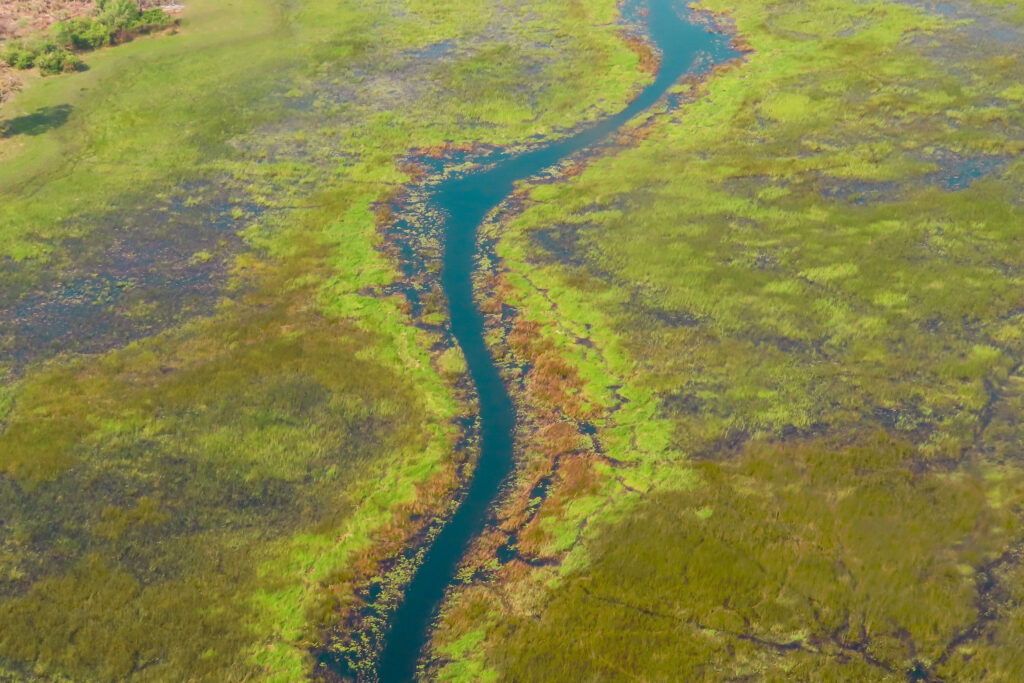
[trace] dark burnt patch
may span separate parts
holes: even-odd
[[[580,233],[584,226],[565,224],[561,224],[550,228],[533,232],[531,236],[534,244],[549,258],[564,264],[582,266],[586,264],[585,259],[581,256]]]
[[[694,393],[678,392],[674,392],[666,395],[662,400],[662,412],[663,416],[668,417],[691,415],[698,415],[705,408],[705,401]]]

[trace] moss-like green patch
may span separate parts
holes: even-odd
[[[496,243],[502,302],[518,309],[494,337],[500,354],[526,370],[519,397],[526,418],[537,425],[564,424],[594,440],[559,447],[548,437],[524,433],[520,490],[505,504],[502,530],[517,540],[520,553],[495,569],[482,542],[467,584],[453,592],[434,642],[437,675],[477,669],[514,681],[542,676],[606,679],[892,679],[989,675],[1017,678],[1024,672],[1009,642],[1019,625],[1014,588],[1022,536],[1017,445],[1022,437],[1009,416],[1019,408],[1024,264],[1019,247],[1022,114],[1011,98],[1021,62],[1007,37],[1021,34],[1006,12],[961,5],[949,16],[887,2],[713,2],[704,5],[729,14],[752,53],[699,86],[683,109],[647,124],[633,148],[621,149],[561,182],[529,187],[489,230]],[[527,515],[521,502],[542,475],[552,482],[545,501]],[[582,490],[567,464],[590,470],[598,489]],[[457,650],[464,633],[486,632],[479,648]]]
[[[413,148],[512,142],[555,134],[621,106],[645,77],[618,33],[614,1],[533,2],[397,1],[224,2],[190,1],[177,32],[90,53],[88,71],[32,80],[0,112],[0,275],[4,309],[0,320],[0,677],[85,680],[300,680],[312,674],[314,658],[362,604],[359,587],[392,563],[450,500],[469,452],[457,451],[466,399],[456,387],[465,365],[437,333],[417,327],[401,297],[382,294],[398,274],[380,251],[374,207],[410,178],[396,163]],[[598,83],[591,99],[579,99],[577,83]],[[198,295],[179,302],[191,285]]]

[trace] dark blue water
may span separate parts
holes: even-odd
[[[378,665],[378,677],[385,683],[413,681],[419,656],[427,639],[430,623],[470,542],[484,529],[489,510],[513,468],[513,440],[516,417],[513,404],[484,340],[484,321],[474,301],[472,280],[477,253],[477,229],[487,214],[512,192],[515,182],[536,175],[568,157],[595,145],[633,118],[651,107],[686,74],[698,75],[738,54],[730,48],[728,38],[697,22],[679,0],[627,0],[626,18],[637,18],[648,12],[643,29],[663,56],[656,80],[624,111],[566,139],[518,156],[499,157],[498,164],[484,170],[450,178],[433,188],[428,201],[444,219],[443,231],[445,242],[442,285],[448,299],[452,333],[463,351],[479,397],[480,435],[480,459],[462,504],[434,541],[406,592],[405,598],[393,616]]]

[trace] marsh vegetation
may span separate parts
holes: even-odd
[[[470,547],[432,633],[425,676],[451,680],[621,679],[1015,680],[1024,677],[1020,642],[1024,540],[1024,412],[1023,87],[1024,16],[1014,2],[957,0],[941,7],[900,2],[703,0],[745,55],[702,80],[688,79],[599,148],[519,185],[483,225],[475,300],[518,412],[515,473],[490,525]],[[51,680],[292,680],[371,676],[376,648],[422,549],[471,475],[477,451],[476,403],[439,284],[443,235],[402,231],[402,213],[453,159],[461,168],[542,145],[622,109],[653,77],[658,60],[645,41],[624,37],[615,0],[247,1],[244,10],[213,0],[192,0],[178,30],[128,41],[116,22],[68,17],[48,49],[90,48],[88,70],[27,79],[0,115],[0,678]]]
[[[22,92],[0,109],[0,292],[0,540],[0,678],[55,680],[300,679],[314,675],[317,654],[329,650],[355,672],[369,653],[357,644],[358,616],[374,578],[394,565],[446,507],[472,465],[471,396],[458,387],[464,366],[439,325],[420,324],[390,284],[401,276],[384,255],[375,206],[410,178],[396,160],[412,147],[511,143],[534,136],[549,137],[622,106],[643,78],[634,53],[619,39],[612,1],[580,0],[566,16],[563,3],[361,2],[247,3],[245,13],[219,2],[191,1],[177,33],[142,38],[90,53],[88,70],[42,79],[28,77]],[[574,83],[598,82],[593,101],[576,98]]]
[[[495,248],[491,273],[479,283],[478,295],[491,316],[493,350],[504,357],[522,412],[519,482],[504,504],[500,524],[480,541],[444,611],[433,645],[432,675],[452,679],[633,678],[883,680],[1010,680],[1024,672],[1012,641],[1019,629],[1017,589],[1021,536],[1019,397],[1022,353],[1021,146],[1019,19],[1010,6],[954,5],[939,13],[909,4],[826,2],[773,4],[704,2],[705,7],[728,14],[749,53],[741,63],[680,89],[686,105],[646,122],[613,153],[584,161],[559,181],[524,186],[486,228]]]

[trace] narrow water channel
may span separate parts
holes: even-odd
[[[393,617],[376,670],[382,683],[413,681],[418,659],[428,637],[430,624],[470,542],[484,529],[488,512],[513,468],[513,443],[516,418],[513,404],[484,340],[484,320],[474,301],[472,280],[477,253],[477,229],[487,214],[512,192],[516,181],[534,176],[567,158],[600,142],[628,121],[652,106],[684,75],[705,73],[713,66],[738,55],[729,46],[728,37],[699,22],[680,0],[625,0],[623,14],[645,32],[662,56],[657,78],[624,111],[566,139],[521,155],[502,157],[495,165],[480,171],[452,177],[433,188],[427,202],[443,217],[445,246],[441,284],[449,302],[452,333],[463,351],[479,397],[481,455],[463,502],[432,543]]]

